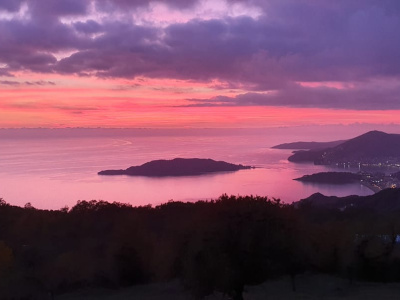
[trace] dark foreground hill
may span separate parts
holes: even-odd
[[[389,134],[378,131],[371,131],[355,138],[349,140],[337,146],[322,150],[298,151],[288,158],[291,162],[313,162],[317,164],[352,163],[363,163],[396,162],[400,162],[400,134]]]
[[[194,158],[190,159],[178,158],[171,160],[155,160],[139,166],[133,166],[125,170],[110,170],[100,171],[98,175],[119,175],[142,176],[160,177],[167,176],[188,176],[199,175],[218,172],[229,172],[252,168],[253,167],[233,164],[222,161],[217,161],[210,159],[204,159]]]
[[[287,277],[281,289],[291,289],[296,299],[303,297],[299,277],[302,273],[327,274],[338,276],[351,283],[355,280],[387,281],[400,281],[400,245],[397,238],[400,234],[400,190],[385,190],[367,198],[352,196],[343,198],[329,197],[317,194],[292,206],[283,204],[279,200],[252,196],[222,196],[214,201],[193,203],[171,202],[155,207],[133,207],[127,204],[98,201],[79,201],[72,209],[64,208],[58,211],[38,210],[27,204],[24,208],[11,206],[0,199],[0,299],[61,299],[63,293],[75,292],[81,289],[98,288],[115,292],[128,286],[151,284],[177,280],[180,284],[194,299],[201,299],[214,293],[224,294],[228,299],[243,300],[248,286]],[[273,298],[269,289],[264,289],[259,299]],[[164,299],[174,299],[174,291],[164,290]],[[133,298],[123,296],[117,299]],[[329,292],[327,298],[334,295]]]
[[[318,193],[316,193],[307,198],[294,203],[295,207],[308,206],[329,209],[338,209],[342,210],[349,209],[355,209],[368,210],[383,213],[389,213],[397,211],[400,211],[400,189],[386,189],[369,196],[359,196],[353,195],[344,197],[328,196]]]

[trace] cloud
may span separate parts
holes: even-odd
[[[52,86],[56,85],[55,82],[49,81],[45,81],[41,80],[39,81],[26,81],[22,84],[29,85],[43,86],[48,85]]]
[[[26,2],[29,8],[32,17],[38,19],[42,18],[46,20],[53,19],[62,16],[75,16],[84,15],[88,13],[88,9],[91,1],[73,0],[59,0],[55,1],[43,0],[28,0]]]
[[[278,91],[279,101],[288,105],[297,105],[287,100],[294,92],[304,93],[304,99],[300,101],[301,105],[323,105],[318,99],[324,95],[326,103],[342,95],[344,91],[296,89],[295,82],[367,82],[373,80],[400,80],[400,37],[398,33],[400,26],[400,2],[396,0],[337,0],[278,0],[232,0],[226,2],[258,7],[262,13],[256,18],[249,16],[224,16],[207,19],[198,18],[183,22],[172,22],[161,25],[156,22],[142,22],[132,17],[132,11],[139,11],[154,1],[102,0],[89,1],[73,0],[28,0],[24,2],[27,7],[26,18],[0,19],[0,64],[8,65],[6,70],[0,68],[0,75],[23,70],[42,73],[76,74],[82,76],[94,76],[106,78],[133,78],[137,77],[164,78],[206,82],[217,81],[226,86],[238,86],[256,95],[268,91]],[[198,0],[155,1],[168,6],[171,10],[190,11],[202,2]],[[0,0],[0,8],[10,13],[18,11],[22,5],[21,1]],[[355,102],[354,107],[374,107],[375,103],[365,102],[368,97],[348,90]],[[74,53],[57,60],[59,53]],[[336,100],[338,107],[351,105]],[[376,87],[370,94],[382,92]]]
[[[56,85],[55,82],[49,81],[39,80],[41,81],[27,81],[23,82],[6,80],[2,80],[1,82],[0,80],[0,85],[17,86],[23,85],[30,86],[44,86],[48,85],[52,86]]]
[[[1,85],[6,85],[13,86],[20,85],[20,82],[16,81],[3,80],[1,81],[0,82]]]
[[[62,111],[66,113],[74,113],[78,112],[80,113],[96,111],[100,110],[100,108],[96,106],[92,106],[83,104],[79,104],[57,103],[52,103],[55,101],[17,101],[19,102],[11,101],[1,103],[3,107],[15,109],[15,108],[19,109],[30,110],[55,110]]]
[[[164,4],[168,6],[180,9],[193,7],[193,6],[200,1],[196,0],[161,0],[157,1],[145,0],[137,0],[133,1],[129,0],[96,0],[95,3],[96,7],[101,11],[108,11],[111,9],[115,10],[116,9],[120,9],[124,10],[129,9],[135,9],[139,7],[145,7],[152,3],[156,2]]]
[[[284,89],[266,93],[247,93],[238,95],[235,97],[219,96],[209,99],[188,99],[189,103],[187,106],[191,107],[224,106],[276,106],[287,107],[310,108],[340,109],[363,110],[395,110],[400,109],[400,86],[390,87],[363,86],[354,88],[341,89],[329,87],[305,87],[298,85],[293,85]]]
[[[14,12],[18,11],[23,0],[0,0],[0,10],[4,10],[10,12]]]
[[[102,30],[102,26],[97,22],[93,20],[89,20],[85,22],[80,22],[80,21],[73,23],[74,28],[78,31],[87,34],[91,34],[100,32]]]
[[[397,56],[400,51],[400,40],[395,29],[400,27],[400,15],[388,16],[383,8],[373,6],[351,11],[342,16],[340,10],[323,8],[317,13],[309,6],[297,7],[296,12],[302,12],[295,18],[295,12],[276,9],[278,20],[271,20],[266,16],[257,20],[247,17],[206,20],[193,20],[186,23],[175,24],[162,28],[143,26],[120,22],[104,24],[102,36],[92,39],[80,40],[65,28],[60,27],[57,31],[64,29],[64,34],[58,33],[53,36],[48,32],[53,47],[65,48],[69,46],[79,50],[75,57],[62,61],[63,68],[79,74],[90,72],[103,76],[132,78],[136,76],[165,77],[193,80],[204,80],[217,79],[233,82],[240,82],[244,81],[261,89],[272,87],[291,81],[342,81],[359,80],[376,76],[398,76],[400,72],[400,61]],[[95,60],[101,60],[105,63],[91,62],[84,63],[77,71],[75,59],[85,57],[88,53]],[[71,38],[55,39],[62,36]]]

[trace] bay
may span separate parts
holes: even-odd
[[[116,201],[136,205],[157,205],[171,200],[180,201],[190,201],[215,199],[223,193],[237,195],[257,195],[278,198],[287,203],[293,202],[317,192],[327,195],[343,196],[352,194],[369,195],[373,192],[359,184],[339,185],[321,185],[305,184],[292,179],[308,174],[330,170],[325,166],[316,166],[312,164],[296,164],[288,162],[287,158],[292,151],[271,149],[271,146],[284,142],[296,141],[302,138],[295,129],[204,129],[192,130],[173,129],[169,130],[77,129],[40,129],[0,130],[0,197],[10,204],[22,206],[29,202],[36,208],[57,209],[66,206],[72,207],[79,200],[103,200],[111,202]],[[156,178],[120,176],[99,176],[96,172],[106,169],[122,169],[157,159],[171,159],[176,157],[189,158],[209,158],[240,164],[255,166],[257,168],[229,173],[222,173],[197,176]],[[309,139],[325,141],[327,137],[316,131],[308,134]]]

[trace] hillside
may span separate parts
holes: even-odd
[[[294,207],[309,206],[330,209],[340,209],[342,210],[347,208],[360,209],[365,209],[383,213],[388,213],[398,211],[400,211],[400,189],[386,189],[369,196],[357,196],[355,195],[343,197],[330,196],[326,196],[319,193],[315,193],[309,197],[294,203]]]
[[[40,210],[27,205],[23,208],[12,206],[0,199],[0,244],[1,278],[0,283],[1,299],[238,299],[291,299],[288,293],[276,293],[271,290],[277,280],[286,279],[279,286],[278,291],[290,291],[294,299],[337,299],[331,296],[337,295],[344,299],[343,289],[317,290],[321,288],[320,275],[342,277],[354,293],[353,283],[366,280],[378,282],[399,282],[400,240],[399,222],[400,218],[400,189],[388,189],[371,196],[328,197],[317,193],[293,205],[284,204],[278,199],[255,196],[233,196],[223,195],[217,199],[192,203],[170,202],[155,207],[147,206],[137,207],[117,202],[95,201],[79,201],[70,210],[66,207],[58,211]],[[305,287],[302,276],[315,275],[306,289],[312,296],[304,298]],[[259,287],[257,294],[252,294],[250,288],[264,283],[269,287]],[[377,296],[363,299],[382,299],[382,293]]]
[[[369,164],[380,163],[396,163],[400,161],[400,134],[389,134],[378,131],[371,131],[355,138],[349,140],[337,146],[323,150],[315,151],[299,151],[293,154],[289,159],[289,161],[296,162],[313,162],[316,164],[351,163],[365,163]]]
[[[218,172],[229,172],[252,168],[253,167],[233,164],[222,161],[217,161],[210,159],[204,159],[194,158],[190,159],[176,158],[172,160],[157,160],[151,161],[139,166],[132,166],[125,170],[105,170],[98,173],[100,175],[118,175],[141,176],[159,177],[168,176],[188,176],[199,175]]]

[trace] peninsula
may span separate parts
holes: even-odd
[[[388,188],[396,188],[400,187],[400,172],[394,173],[387,175],[385,173],[379,172],[374,173],[364,172],[353,173],[349,172],[322,172],[309,175],[305,175],[299,178],[295,178],[294,180],[311,183],[322,184],[349,184],[358,182],[365,186],[371,190],[375,193]]]
[[[322,173],[317,173],[309,175],[305,175],[299,178],[295,178],[294,180],[305,182],[315,183],[330,184],[348,184],[358,182],[364,177],[360,174],[353,173],[347,172],[320,172]]]
[[[335,165],[357,166],[361,165],[372,166],[389,166],[400,167],[400,134],[390,134],[378,131],[371,131],[362,135],[344,142],[334,147],[324,149],[303,151],[297,151],[287,159],[292,162],[312,162],[315,164],[330,165],[337,164]]]
[[[299,149],[306,150],[316,150],[329,148],[337,146],[345,142],[347,140],[337,140],[339,141],[323,142],[304,142],[300,141],[300,142],[285,143],[277,145],[272,147],[272,149],[284,149],[301,150]]]
[[[216,161],[211,159],[189,158],[191,159],[178,158],[170,160],[157,160],[151,161],[139,166],[133,166],[123,170],[106,170],[98,172],[99,175],[118,175],[141,176],[155,177],[176,176],[188,176],[201,175],[209,173],[224,172],[231,172],[246,169],[250,169],[254,167],[234,164],[221,161]]]

